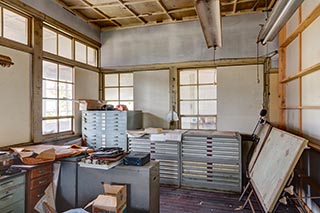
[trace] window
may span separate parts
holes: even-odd
[[[179,71],[179,108],[181,119],[181,129],[210,129],[215,130],[217,122],[217,73],[216,69],[185,69]]]
[[[28,38],[29,20],[28,18],[12,11],[7,9],[3,8],[2,19],[1,17],[3,29],[2,36],[6,38],[23,44],[28,45]]]
[[[129,110],[133,110],[134,106],[132,105],[134,104],[133,100],[133,73],[119,73],[117,74],[105,74],[104,82],[105,84],[105,99],[107,102],[107,104],[111,104],[115,106],[119,104],[123,104],[127,106]]]
[[[43,120],[42,131],[43,135],[54,134],[66,132],[72,132],[73,130],[74,108],[73,106],[74,88],[74,72],[72,67],[67,66],[57,63],[47,61],[43,61],[43,103],[42,110]]]
[[[97,49],[95,49],[78,41],[75,41],[75,60],[80,62],[88,64],[96,67],[97,65]]]

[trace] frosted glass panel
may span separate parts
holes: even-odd
[[[197,129],[197,117],[182,117],[181,120],[181,128],[184,129]]]
[[[133,100],[133,88],[120,88],[120,99],[123,100]]]
[[[287,130],[296,134],[298,133],[299,127],[299,110],[287,110],[286,113],[286,128]]]
[[[57,64],[45,61],[43,61],[43,77],[44,79],[57,80],[58,76],[58,66]]]
[[[45,80],[43,80],[43,97],[46,98],[57,98],[58,85],[57,82]]]
[[[216,117],[200,117],[199,120],[199,129],[215,129],[217,128],[216,123]]]
[[[66,101],[62,100],[64,101],[59,101],[59,116],[72,116],[72,111],[73,113],[72,106],[72,101]]]
[[[199,101],[199,114],[202,115],[216,115],[217,113],[217,102],[215,101]]]
[[[206,85],[204,86],[199,86],[199,99],[216,99],[217,97],[217,86],[215,85],[209,86],[211,85]]]
[[[109,75],[105,75],[105,86],[107,87],[114,86],[118,86],[118,74],[107,74]]]
[[[119,96],[118,98],[118,89],[116,88],[105,88],[105,100],[118,100]]]
[[[205,84],[212,83],[216,83],[216,69],[203,69],[205,70],[200,70],[199,73],[199,84]]]
[[[184,100],[189,99],[189,100],[192,99],[197,99],[197,87],[195,86],[181,86],[180,89],[180,99]]]
[[[97,50],[90,47],[88,47],[88,64],[93,66],[97,66]]]
[[[299,70],[299,40],[297,37],[292,43],[291,42],[287,48],[286,55],[286,77],[288,77],[298,72]]]
[[[72,57],[72,44],[71,39],[67,37],[62,35],[58,35],[58,55],[64,57],[71,59]]]
[[[195,70],[183,70],[185,71],[180,71],[180,85],[191,84],[196,84],[197,82],[197,71]]]
[[[3,29],[3,35],[4,37],[24,44],[28,44],[28,19],[11,11],[4,8],[3,11],[3,20],[4,24]]]
[[[73,99],[73,86],[72,84],[64,83],[59,83],[59,98],[62,99]]]
[[[42,111],[43,117],[48,117],[57,116],[58,114],[57,104],[57,100],[51,100],[45,99],[44,98],[42,107],[43,113]]]
[[[120,74],[120,86],[133,86],[133,74],[131,73],[127,73],[129,74]]]
[[[297,9],[293,15],[289,20],[286,25],[286,35],[289,36],[295,31],[299,24],[299,9]]]
[[[299,82],[296,78],[296,80],[289,82],[286,85],[286,106],[299,106]]]
[[[319,141],[320,135],[319,126],[320,128],[320,110],[318,109],[304,109],[302,112],[303,119],[302,120],[302,128],[303,134],[316,139]]]
[[[320,17],[318,17],[302,34],[302,69],[305,69],[319,63],[320,61],[320,46],[318,43],[320,32]]]
[[[318,4],[320,4],[320,0],[307,0],[303,1],[303,2],[301,6],[302,8],[302,20],[305,20],[307,16],[308,17]]]
[[[69,82],[73,82],[73,68],[71,67],[66,66],[62,65],[59,65],[59,80],[62,81]]]
[[[57,54],[57,33],[46,28],[43,28],[43,50],[47,52],[49,52],[53,54]]]
[[[50,134],[57,133],[58,131],[58,124],[57,120],[44,120],[42,123],[42,134]]]
[[[64,132],[73,130],[72,129],[72,119],[70,118],[66,118],[62,119],[59,119],[59,132]]]
[[[320,70],[302,77],[302,105],[305,106],[320,106]]]
[[[185,115],[196,115],[197,113],[197,102],[195,101],[180,101],[180,114]]]
[[[83,44],[77,41],[75,43],[75,60],[83,63],[86,63],[87,53],[86,49],[86,45]]]

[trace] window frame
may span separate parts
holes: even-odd
[[[215,113],[217,114],[200,114],[199,112],[200,108],[199,106],[201,101],[215,101],[216,103],[216,110],[219,110],[217,109],[218,103],[218,99],[217,94],[216,95],[216,98],[206,98],[204,99],[199,97],[199,87],[202,86],[210,86],[214,85],[216,88],[216,93],[217,93],[217,87],[218,83],[217,78],[217,68],[215,67],[205,67],[201,68],[186,68],[178,69],[178,82],[177,80],[178,86],[177,84],[178,97],[177,106],[179,115],[180,117],[179,126],[182,130],[182,118],[197,118],[196,129],[194,130],[217,130],[217,125],[218,121],[217,118],[218,112]],[[215,70],[215,78],[213,83],[199,83],[199,72],[201,72],[201,70],[208,70],[210,69]],[[190,114],[181,114],[181,101],[192,101],[196,102],[197,110],[196,114],[188,115]],[[184,71],[196,71],[196,83],[186,84],[181,84],[180,81],[181,77],[181,72],[183,72]],[[196,92],[196,98],[192,99],[181,99],[181,94],[180,87],[184,87],[184,86],[188,87],[195,86],[197,91]],[[199,121],[201,117],[212,118],[216,119],[215,120],[215,127],[216,128],[212,129],[199,128]]]
[[[55,133],[44,134],[43,131],[43,124],[41,131],[42,137],[46,139],[51,138],[57,136],[71,136],[75,134],[75,106],[74,102],[75,92],[75,70],[74,66],[60,62],[48,59],[42,59],[42,64],[45,62],[53,63],[53,64],[57,65],[57,79],[53,80],[42,77],[42,83],[43,85],[43,81],[47,81],[56,82],[57,84],[57,97],[55,98],[50,98],[44,97],[42,94],[42,107],[43,105],[43,100],[56,100],[57,102],[57,116],[49,116],[45,117],[43,114],[43,109],[42,112],[42,122],[46,120],[57,120],[57,132]],[[60,98],[59,95],[59,82],[64,83],[71,84],[72,86],[72,98],[70,99]],[[63,116],[59,116],[59,101],[61,101],[62,100],[71,101],[72,103],[72,115]],[[59,80],[59,73],[60,65],[68,67],[72,69],[72,82],[62,81]],[[66,131],[60,132],[59,125],[59,119],[63,119],[66,118],[71,119],[71,129],[70,131]],[[43,89],[43,93],[45,88],[41,88]]]

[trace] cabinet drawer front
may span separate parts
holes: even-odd
[[[30,175],[31,179],[35,179],[34,178],[48,174],[50,174],[52,171],[52,164],[46,164],[48,165],[40,166],[38,167],[32,170],[31,169]]]
[[[52,179],[52,175],[50,174],[43,176],[37,178],[30,181],[30,190],[43,186],[47,186],[50,182],[51,184]]]
[[[22,175],[17,177],[7,179],[0,182],[0,191],[4,190],[11,187],[21,184],[25,182],[25,177],[26,176]]]
[[[11,204],[24,199],[25,193],[25,189],[24,185],[19,185],[14,188],[13,188],[6,190],[2,190],[0,194],[0,209],[10,205]]]
[[[42,186],[44,187],[40,187],[30,191],[28,194],[27,201],[28,205],[27,209],[28,208],[30,212],[34,212],[32,211],[30,211],[34,209],[34,207],[41,198],[45,193],[45,188],[46,190],[47,186]]]
[[[0,209],[0,212],[3,213],[21,213],[25,212],[25,204],[24,200],[21,200],[9,206],[2,209]]]

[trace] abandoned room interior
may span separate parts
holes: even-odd
[[[0,0],[0,188],[0,212],[7,213],[61,213],[110,213],[239,212],[320,212],[320,142],[320,6],[320,0]]]

